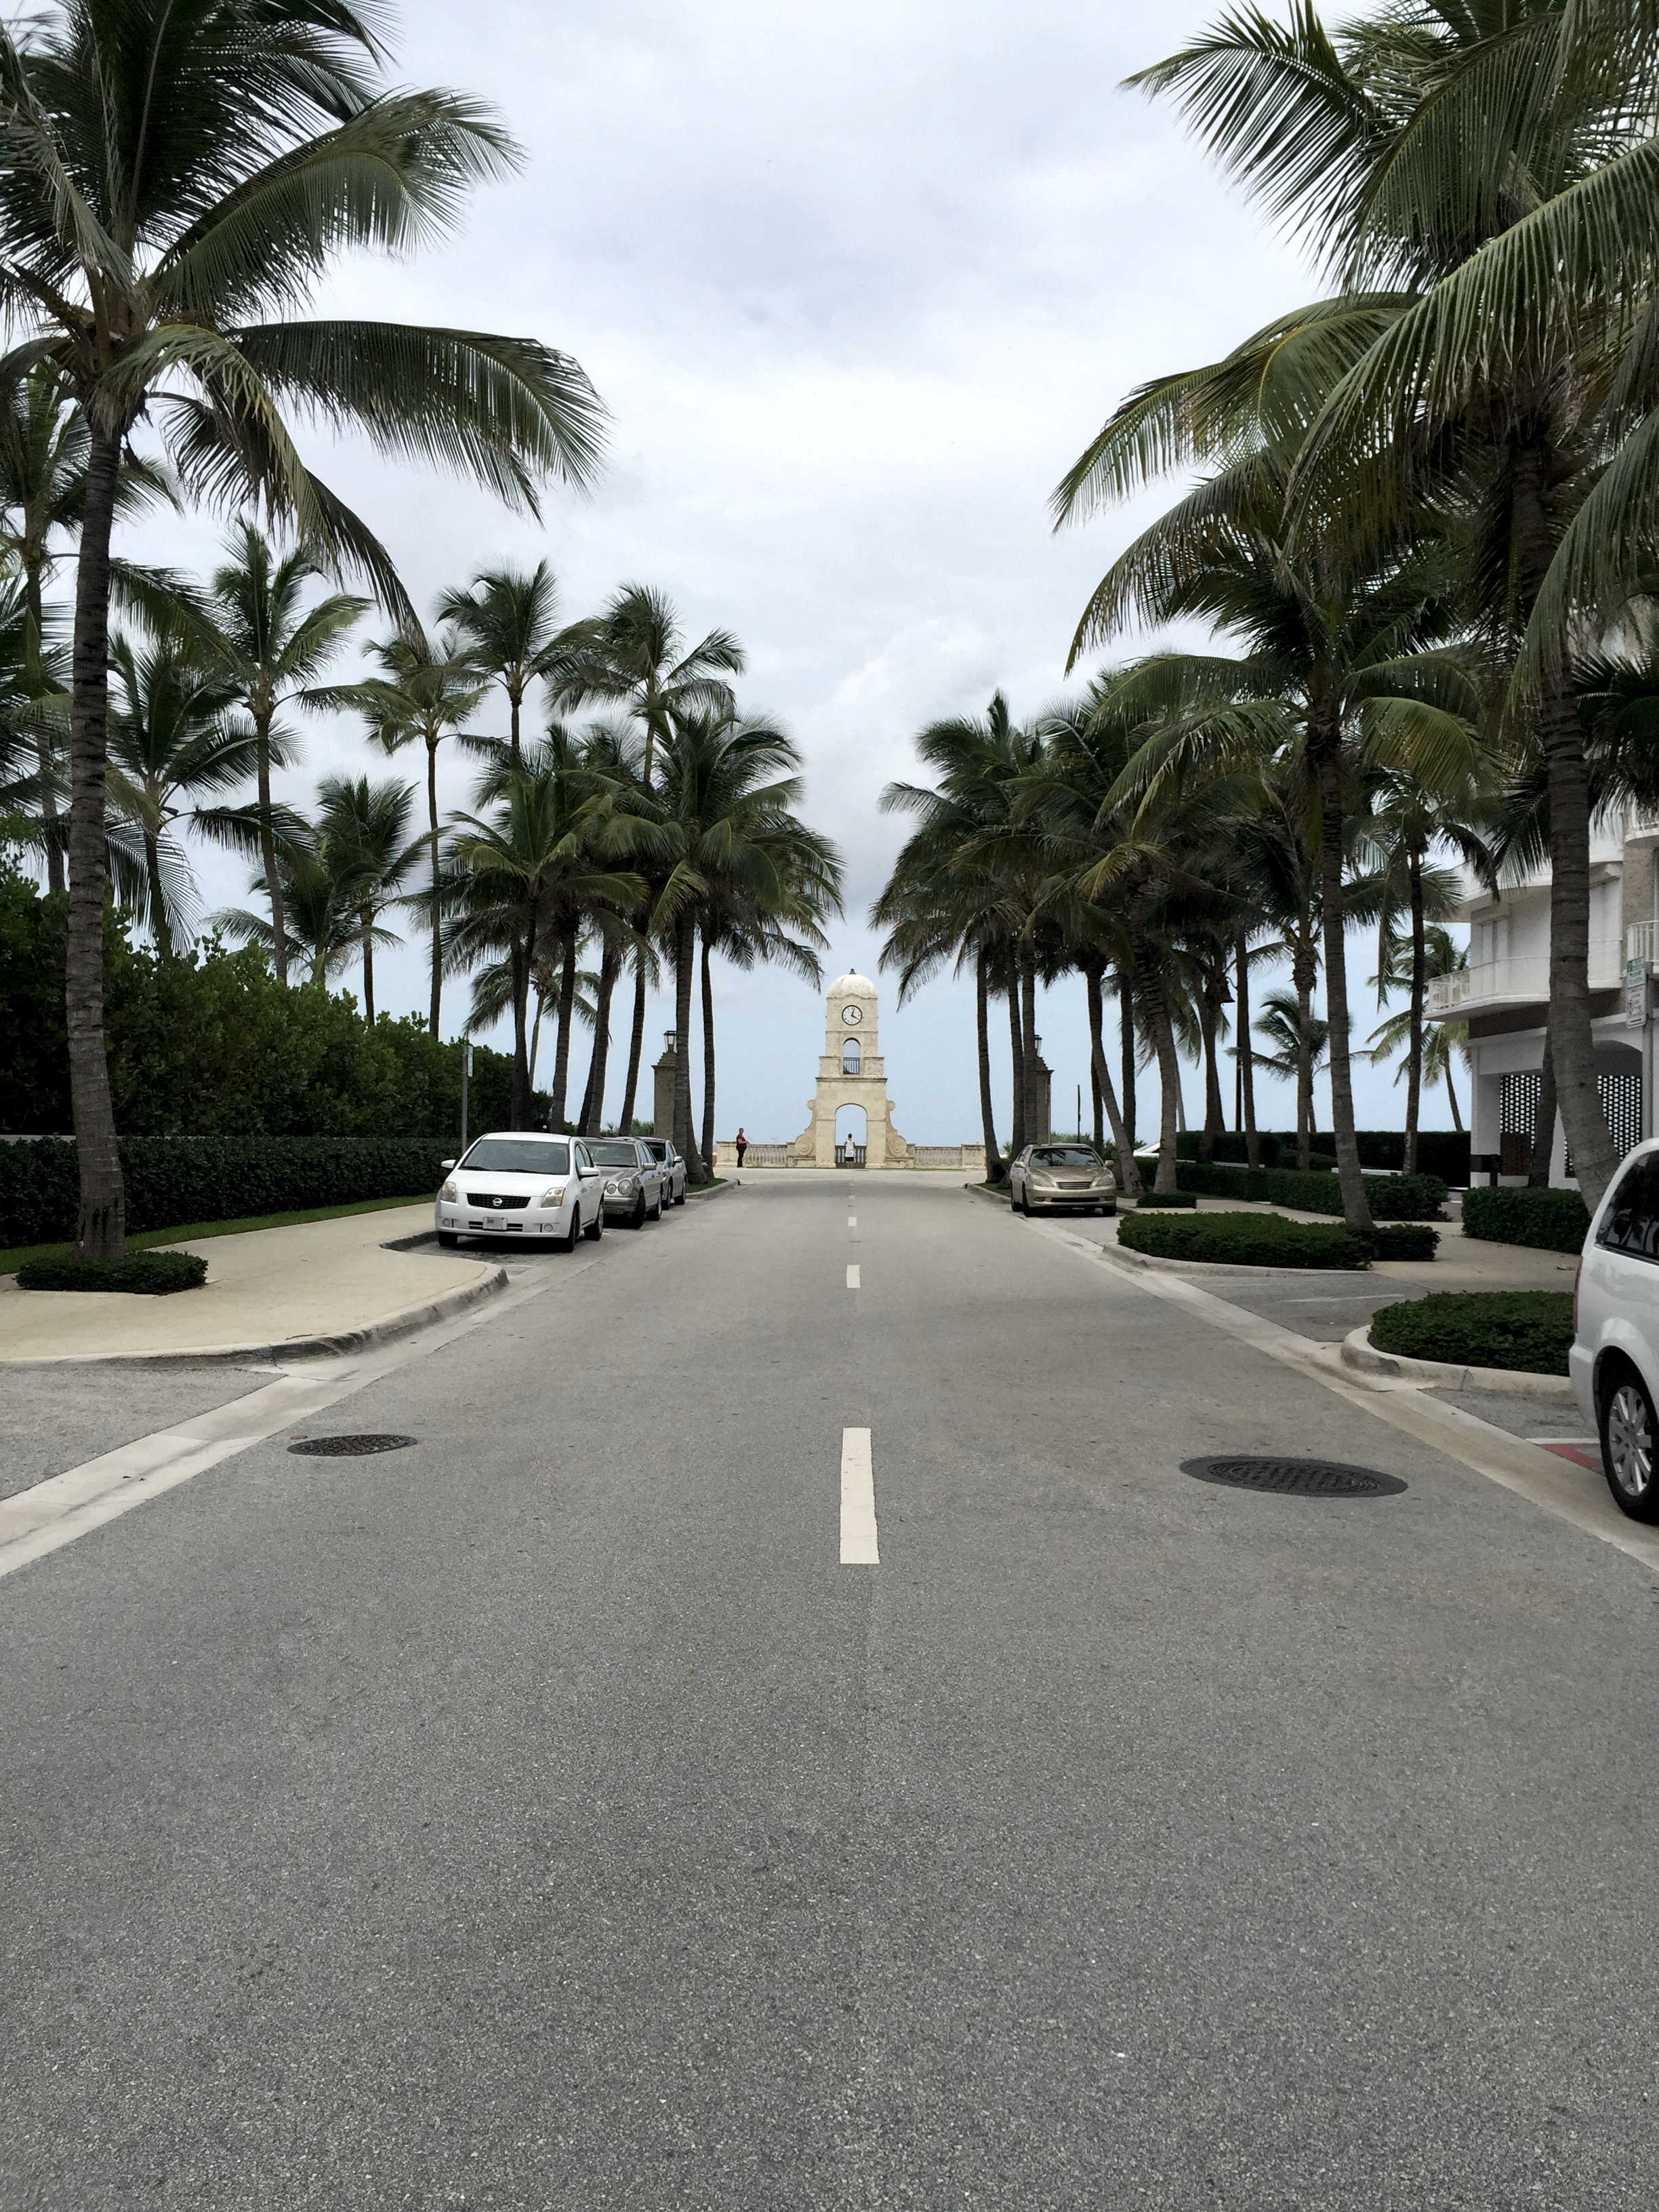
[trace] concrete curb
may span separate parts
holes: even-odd
[[[347,1356],[395,1340],[451,1318],[509,1287],[506,1268],[497,1266],[476,1283],[461,1286],[355,1329],[271,1343],[191,1348],[148,1354],[68,1354],[58,1358],[0,1360],[0,1368],[36,1369],[68,1367],[161,1368],[188,1364],[283,1365],[293,1361]]]
[[[1369,1323],[1349,1333],[1340,1347],[1342,1364],[1358,1371],[1439,1388],[1486,1389],[1521,1396],[1552,1400],[1571,1399],[1574,1395],[1570,1377],[1437,1362],[1381,1352],[1369,1343]]]
[[[728,1178],[714,1187],[701,1188],[688,1188],[685,1194],[686,1201],[709,1200],[724,1195],[726,1192],[740,1188],[742,1183],[735,1178]]]

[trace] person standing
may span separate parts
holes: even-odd
[[[743,1127],[740,1125],[734,1140],[734,1146],[738,1169],[742,1168],[745,1153],[748,1147],[748,1141]]]

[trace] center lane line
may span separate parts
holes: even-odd
[[[873,1487],[872,1434],[868,1428],[843,1429],[841,1468],[841,1564],[878,1565],[879,1559]]]
[[[861,1287],[860,1266],[856,1264],[849,1264],[847,1268],[847,1287],[850,1290],[856,1290]]]

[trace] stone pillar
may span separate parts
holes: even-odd
[[[665,1050],[654,1066],[653,1116],[653,1133],[656,1138],[672,1139],[673,1133],[675,1082],[678,1064],[674,1033],[669,1030],[665,1036]]]

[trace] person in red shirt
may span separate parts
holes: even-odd
[[[734,1140],[734,1146],[738,1168],[742,1167],[748,1146],[748,1140],[742,1127],[740,1125]]]

